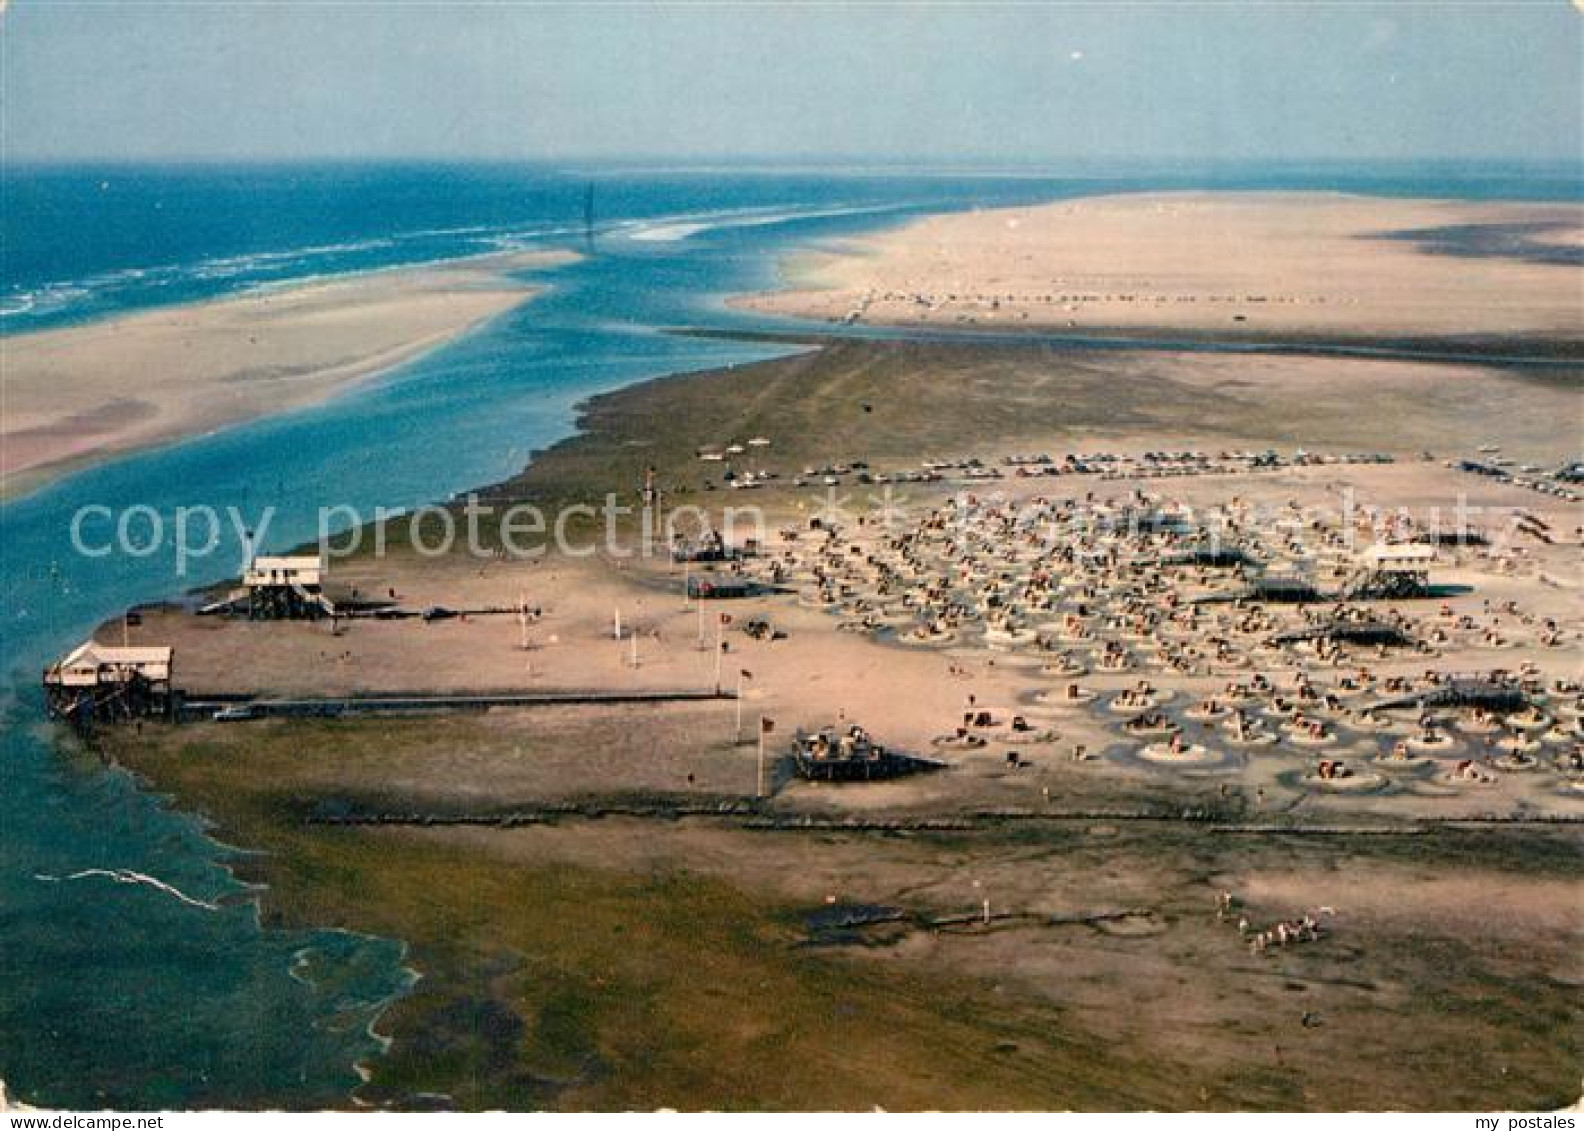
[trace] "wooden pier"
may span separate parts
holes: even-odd
[[[657,704],[685,702],[729,701],[737,698],[732,690],[698,689],[663,689],[639,691],[574,690],[523,692],[504,690],[445,692],[367,692],[341,696],[264,697],[246,694],[190,692],[182,698],[178,715],[181,720],[245,721],[269,718],[340,718],[432,712],[479,711],[500,707],[517,708],[593,705]]]

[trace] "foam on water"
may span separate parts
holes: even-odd
[[[724,229],[761,227],[799,221],[858,216],[902,211],[911,207],[906,201],[892,204],[835,208],[820,208],[810,207],[801,209],[721,213],[660,223],[644,223],[633,225],[625,234],[628,239],[638,242],[678,242],[706,232]]]
[[[62,882],[98,878],[105,878],[124,885],[143,885],[168,895],[187,905],[207,911],[216,912],[222,909],[218,904],[191,896],[176,887],[150,875],[127,868],[87,868],[62,876],[35,873],[35,878],[43,882]]]

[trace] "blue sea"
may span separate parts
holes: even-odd
[[[342,1103],[358,1082],[356,1066],[381,1054],[370,1022],[411,983],[401,940],[261,926],[253,898],[225,867],[239,851],[214,842],[196,816],[180,812],[122,771],[70,751],[44,723],[37,685],[41,666],[125,607],[235,574],[241,554],[233,536],[195,572],[177,578],[170,538],[150,557],[81,558],[70,547],[69,520],[80,505],[237,508],[247,516],[276,507],[265,550],[311,539],[321,503],[409,508],[504,478],[571,429],[577,404],[590,395],[662,374],[770,358],[783,346],[669,334],[674,327],[785,328],[723,306],[729,294],[776,286],[778,258],[805,245],[902,223],[923,213],[1003,206],[1106,192],[1169,188],[1315,188],[1394,195],[1579,200],[1578,169],[1454,165],[1283,168],[843,169],[321,163],[273,166],[7,166],[0,179],[0,338],[309,279],[507,250],[572,247],[582,259],[525,276],[547,288],[540,297],[444,348],[323,406],[271,417],[79,472],[0,507],[0,1076],[20,1099],[65,1107],[316,1107]],[[593,193],[593,243],[587,241],[584,204]]]

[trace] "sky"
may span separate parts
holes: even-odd
[[[1566,0],[1508,0],[1504,3],[777,3],[299,3],[13,0],[0,11],[0,155],[7,159],[563,158],[774,159],[1041,163],[1067,160],[1582,159],[1584,137],[1584,14]]]

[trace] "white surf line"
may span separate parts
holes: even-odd
[[[39,873],[35,874],[35,879],[44,882],[54,882],[73,881],[91,878],[108,878],[120,884],[148,886],[165,893],[188,905],[209,911],[220,911],[221,907],[217,904],[192,897],[173,886],[155,877],[129,869],[88,868],[62,877]]]
[[[652,221],[635,221],[625,227],[625,237],[635,242],[679,242],[702,232],[714,230],[759,227],[803,220],[833,218],[900,211],[915,206],[903,203],[825,208],[758,209],[712,213],[685,214]]]

